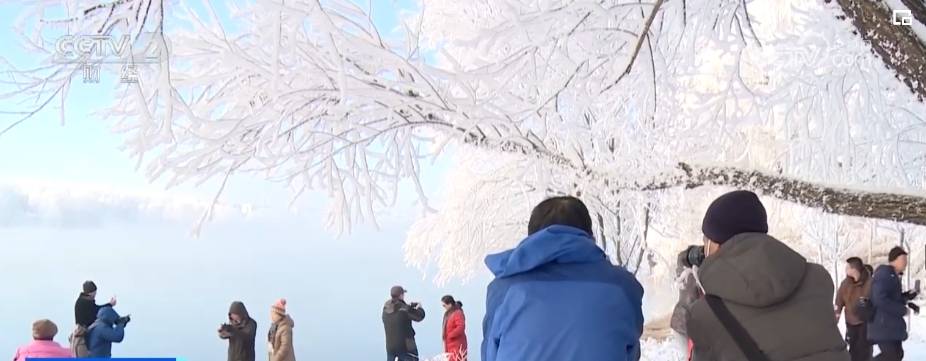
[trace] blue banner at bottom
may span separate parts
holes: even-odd
[[[181,358],[104,358],[82,358],[79,360],[90,361],[186,361]],[[25,361],[74,361],[74,358],[26,358]]]

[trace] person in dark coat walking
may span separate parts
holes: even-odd
[[[835,303],[835,316],[838,321],[841,315],[845,311],[846,337],[852,361],[867,361],[872,358],[873,348],[867,337],[867,320],[860,318],[856,312],[856,308],[861,298],[869,298],[871,283],[871,277],[860,258],[852,257],[846,260],[846,277],[842,282],[837,292]]]
[[[835,288],[829,272],[820,265],[807,262],[805,258],[780,241],[768,235],[767,213],[756,194],[743,190],[722,195],[709,206],[702,224],[702,231],[705,237],[705,258],[697,273],[705,295],[690,308],[686,329],[694,344],[694,361],[742,361],[748,359],[708,303],[708,299],[719,300],[755,343],[760,353],[775,361],[849,361],[850,357],[833,316],[832,300]]]
[[[384,304],[382,314],[386,340],[387,361],[411,361],[418,360],[418,351],[415,339],[415,332],[411,322],[421,322],[425,317],[425,312],[418,302],[406,303],[405,298],[406,290],[400,286],[393,286],[390,291],[391,298]]]
[[[868,339],[872,342],[877,344],[881,353],[873,360],[878,361],[899,361],[903,359],[904,353],[902,342],[908,338],[906,323],[903,318],[908,314],[907,303],[917,296],[912,292],[903,292],[900,278],[907,266],[907,253],[902,247],[895,247],[889,253],[889,264],[879,266],[874,273],[871,290],[871,302],[874,307],[874,320],[868,324]]]
[[[242,302],[236,301],[231,304],[228,314],[229,323],[221,325],[219,332],[219,338],[228,340],[229,344],[228,349],[228,361],[255,361],[256,356],[255,347],[256,334],[257,324],[255,320],[251,318],[245,306]]]

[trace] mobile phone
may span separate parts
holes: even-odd
[[[919,293],[921,289],[921,280],[917,279],[915,282],[914,288],[915,292]]]

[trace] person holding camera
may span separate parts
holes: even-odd
[[[902,343],[908,338],[906,322],[904,318],[908,313],[908,307],[918,314],[920,308],[911,302],[918,294],[914,291],[902,292],[901,276],[907,267],[907,253],[902,247],[895,247],[889,251],[889,264],[879,266],[874,273],[871,290],[871,303],[874,308],[874,320],[868,324],[868,339],[879,346],[880,354],[873,359],[877,361],[899,361],[903,359],[904,353]]]
[[[810,262],[782,242],[769,235],[766,210],[756,194],[746,191],[735,191],[718,197],[707,209],[702,224],[702,231],[704,235],[703,260],[695,257],[693,264],[698,265],[697,278],[705,296],[694,302],[690,309],[687,322],[687,333],[693,343],[693,360],[698,361],[849,361],[849,355],[833,315],[832,300],[835,289],[831,276],[824,267]]]
[[[406,290],[400,286],[393,286],[390,291],[390,299],[383,305],[382,318],[385,332],[387,357],[387,361],[409,361],[418,360],[418,351],[415,339],[415,332],[411,322],[421,322],[425,317],[425,311],[418,302],[406,303],[405,298]]]
[[[112,307],[102,307],[99,312],[96,321],[88,328],[87,339],[87,345],[90,358],[112,358],[111,351],[113,343],[121,343],[124,338],[124,329],[130,321],[130,316],[121,317]]]
[[[229,344],[228,349],[228,361],[255,361],[256,355],[255,346],[257,323],[250,316],[245,306],[242,302],[236,301],[231,304],[228,314],[229,322],[221,325],[218,331],[220,339],[228,340]]]

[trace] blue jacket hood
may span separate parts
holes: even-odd
[[[116,311],[111,307],[102,307],[98,312],[97,319],[106,325],[110,326],[114,324],[116,320],[120,317]]]
[[[530,271],[544,265],[552,263],[588,263],[599,262],[607,259],[606,255],[595,243],[591,236],[584,231],[573,227],[558,225],[553,225],[535,233],[522,240],[518,246],[511,250],[487,256],[484,262],[496,277],[506,277]]]

